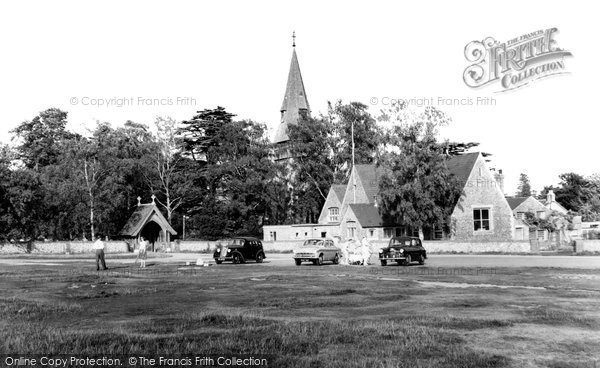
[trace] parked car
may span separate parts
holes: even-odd
[[[425,248],[423,247],[420,239],[416,237],[393,237],[386,248],[383,248],[379,254],[379,258],[382,266],[386,266],[388,262],[394,261],[400,264],[407,266],[413,261],[417,261],[422,265],[424,264],[427,257]]]
[[[334,240],[329,238],[312,238],[304,241],[302,246],[294,250],[293,258],[298,266],[304,261],[309,261],[316,265],[321,265],[326,261],[330,261],[334,264],[338,264],[341,256],[341,249],[335,245]]]
[[[262,243],[259,239],[251,237],[237,237],[228,240],[218,246],[213,255],[216,263],[220,264],[225,261],[230,261],[236,264],[240,263],[244,263],[248,260],[254,260],[258,263],[262,263],[266,257],[263,248]]]

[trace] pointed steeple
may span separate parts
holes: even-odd
[[[277,130],[274,141],[276,143],[284,142],[289,140],[288,133],[288,126],[297,124],[302,115],[310,115],[310,110],[303,82],[295,48],[295,32],[293,38],[293,50],[290,68],[287,83],[286,90],[281,108],[281,122]]]

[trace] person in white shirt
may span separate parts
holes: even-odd
[[[94,251],[95,249],[97,271],[101,270],[100,269],[100,263],[102,264],[103,270],[107,270],[108,269],[105,262],[105,257],[104,253],[105,245],[103,241],[101,240],[101,236],[98,235],[97,240],[94,242],[93,247]]]
[[[140,266],[141,268],[145,268],[146,266],[147,252],[148,243],[145,239],[144,237],[141,237],[139,245],[139,250],[138,257],[140,260]]]

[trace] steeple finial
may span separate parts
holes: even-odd
[[[152,199],[152,203],[154,206],[155,202],[156,197],[153,193],[151,197]]]
[[[296,45],[295,42],[296,34],[295,36],[295,31],[293,31],[293,36],[292,34],[293,42],[293,46],[295,49]]]

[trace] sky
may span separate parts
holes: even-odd
[[[393,99],[430,98],[454,120],[441,132],[443,139],[480,142],[480,151],[492,153],[490,166],[504,171],[506,193],[515,194],[520,173],[527,173],[535,190],[558,182],[560,173],[575,172],[586,175],[600,172],[595,155],[600,140],[595,102],[600,79],[596,66],[600,57],[593,2],[528,1],[480,2],[421,1],[417,2],[353,1],[230,1],[210,2],[188,1],[26,1],[0,3],[0,142],[10,143],[10,130],[51,106],[69,112],[69,128],[84,134],[100,120],[119,125],[128,120],[149,124],[158,116],[170,116],[179,120],[191,118],[197,110],[222,106],[239,117],[266,123],[273,135],[277,126],[292,52],[291,32],[296,31],[296,50],[313,115],[326,112],[328,101],[359,101],[368,105],[375,116]],[[511,92],[497,93],[498,85],[472,89],[463,82],[463,72],[470,64],[463,53],[467,43],[491,37],[503,42],[539,29],[557,27],[556,44],[574,55],[564,60],[566,74],[542,79]],[[494,102],[487,105],[477,104],[477,99]],[[455,103],[458,98],[474,104]]]

